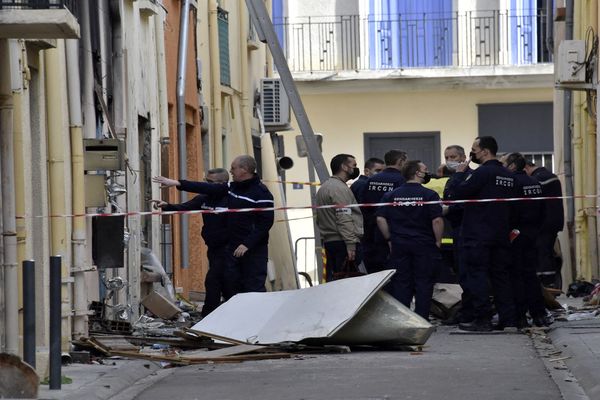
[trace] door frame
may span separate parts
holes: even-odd
[[[370,139],[388,138],[392,137],[397,138],[433,138],[434,146],[434,161],[440,163],[441,163],[441,131],[417,131],[415,132],[363,132],[363,147],[365,160],[369,158],[368,154],[370,154]],[[427,166],[433,170],[439,166],[439,164],[434,166]]]

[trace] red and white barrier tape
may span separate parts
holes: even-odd
[[[444,205],[459,204],[524,201],[554,200],[571,199],[582,199],[599,198],[600,195],[578,195],[576,196],[552,196],[528,198],[502,198],[480,199],[450,200],[428,201],[415,201],[397,202],[354,204],[341,204],[317,206],[300,206],[253,208],[246,208],[236,209],[222,208],[215,210],[166,211],[131,212],[113,213],[63,214],[65,215],[31,216],[17,216],[16,219],[37,218],[67,218],[90,217],[110,217],[121,216],[130,217],[135,216],[193,214],[210,214],[233,213],[276,211],[318,209],[334,209],[364,207],[401,206],[414,206],[440,204]]]

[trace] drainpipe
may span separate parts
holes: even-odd
[[[4,323],[5,344],[4,351],[13,354],[18,354],[19,327],[18,308],[18,286],[17,253],[16,221],[15,214],[15,192],[13,146],[13,109],[11,68],[13,64],[11,58],[11,40],[0,40],[0,58],[6,62],[0,63],[0,152],[1,174],[2,220],[3,224],[2,230],[4,257],[3,269],[4,275]]]
[[[80,0],[81,20],[81,38],[80,42],[81,46],[81,63],[83,71],[81,76],[82,88],[82,98],[83,134],[85,138],[96,138],[96,114],[94,104],[94,77],[91,44],[89,0]]]
[[[547,50],[550,55],[553,55],[554,51],[554,14],[554,6],[553,1],[547,1],[546,6],[546,41],[545,45]]]
[[[251,131],[251,125],[252,109],[250,103],[250,98],[254,99],[250,95],[248,56],[249,54],[247,40],[250,27],[249,22],[249,18],[247,8],[243,2],[238,2],[238,10],[240,17],[240,44],[241,66],[241,102],[242,112],[243,130],[242,134],[246,142],[246,150],[247,154],[252,154],[253,150],[253,147]]]
[[[574,191],[572,156],[572,148],[573,144],[572,131],[572,91],[564,90],[563,121],[563,142],[564,162],[565,184],[565,195],[569,197],[565,200],[566,210],[566,223],[568,232],[569,242],[575,245],[575,230],[574,221],[575,211],[573,195]],[[573,26],[574,0],[566,0],[566,7],[565,32],[565,40],[573,40]],[[571,251],[569,252],[572,266],[576,266],[576,260],[574,251],[575,246],[570,246]],[[573,278],[577,278],[577,271],[574,271]]]
[[[159,14],[154,16],[154,20],[156,35],[157,70],[158,78],[159,115],[159,126],[160,124],[159,137],[162,144],[165,140],[168,144],[169,137],[168,116],[167,78],[166,68],[165,47],[164,40],[165,36],[164,25],[165,13],[161,6]]]
[[[596,155],[597,143],[596,133],[597,129],[596,122],[596,118],[593,118],[589,109],[586,117],[587,123],[585,147],[586,151],[585,157],[587,166],[596,166],[591,168],[585,175],[585,194],[589,194],[596,193],[597,171],[598,168]],[[597,199],[588,198],[585,202],[588,231],[588,242],[590,271],[588,277],[591,278],[598,278],[598,255],[597,216]],[[590,2],[586,14],[586,30],[588,26],[598,27],[598,5],[596,1]],[[596,105],[588,103],[592,108]],[[586,93],[586,97],[591,95],[591,93]]]
[[[65,180],[65,149],[68,147],[64,140],[64,133],[67,126],[64,116],[63,106],[66,102],[65,93],[63,93],[66,74],[64,63],[65,59],[64,40],[58,40],[56,48],[47,50],[45,58],[45,73],[48,135],[48,167],[50,199],[50,215],[62,215],[67,214],[65,198],[66,185]],[[68,240],[67,233],[66,219],[61,217],[54,217],[50,219],[51,231],[51,255],[59,255],[63,257],[62,270],[62,305],[68,310],[72,310],[71,298],[67,283],[70,276],[68,254],[66,244]],[[62,324],[62,348],[66,349],[68,345],[68,338],[65,334],[70,334],[71,330],[70,321],[70,315],[63,315]]]
[[[185,91],[188,41],[189,33],[189,24],[190,0],[184,0],[181,7],[180,26],[178,61],[177,84],[177,123],[179,158],[179,179],[186,179],[187,175],[187,153],[186,132],[185,109]],[[186,268],[189,263],[188,238],[188,215],[180,214],[181,240],[181,268]],[[180,195],[180,200],[182,203],[187,201],[187,193],[181,190]]]
[[[85,215],[83,149],[83,135],[80,78],[78,50],[78,40],[70,39],[66,41],[68,100],[71,144],[72,188],[72,212],[76,215]],[[87,336],[87,291],[85,277],[86,245],[86,221],[85,216],[72,218],[72,243],[73,255],[72,272],[74,279],[74,307],[73,338],[77,339],[82,336]]]
[[[210,63],[211,83],[212,87],[211,106],[213,126],[214,144],[213,162],[216,167],[224,167],[222,128],[222,108],[220,72],[219,45],[218,20],[218,7],[217,0],[208,0],[209,24],[209,45]]]

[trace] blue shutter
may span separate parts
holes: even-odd
[[[538,44],[537,41],[537,16],[536,0],[511,0],[508,15],[511,43],[511,64],[531,64],[537,61]]]
[[[376,69],[411,67],[446,66],[452,64],[452,0],[370,0],[369,21],[370,49],[370,67]]]
[[[285,23],[284,12],[284,0],[272,0],[272,20],[274,27],[276,33],[279,40],[280,45],[285,52],[285,38],[284,34],[285,30],[284,21]]]

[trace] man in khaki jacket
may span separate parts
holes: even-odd
[[[334,208],[317,209],[317,222],[327,257],[326,281],[332,280],[333,273],[342,271],[346,260],[354,261],[357,266],[361,260],[360,241],[363,235],[363,219],[359,207],[342,207]],[[321,187],[317,193],[317,205],[348,205],[358,203],[346,182],[359,176],[359,170],[354,156],[346,154],[338,154],[331,160],[330,165],[333,174]]]

